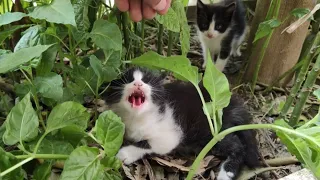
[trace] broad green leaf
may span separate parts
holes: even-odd
[[[19,162],[19,160],[15,158],[15,156],[10,153],[9,153],[5,151],[0,146],[0,173],[10,168]],[[3,177],[0,177],[1,180],[23,180],[24,178],[24,174],[21,168],[22,167],[18,167],[18,168],[10,172],[10,173]]]
[[[103,65],[109,67],[118,68],[120,67],[122,63],[121,58],[121,51],[105,50],[104,53],[105,59],[103,63]]]
[[[114,156],[119,150],[121,146],[123,141],[124,131],[124,125],[120,117],[119,117],[111,111],[106,111],[100,115],[98,119],[94,128],[94,132],[96,137],[100,144],[104,147],[104,151],[106,152],[107,156]]]
[[[79,145],[80,141],[82,140],[84,136],[88,136],[87,135],[83,130],[79,130],[79,128],[73,127],[67,126],[69,127],[62,128],[62,129],[58,131],[58,133],[54,135],[54,137],[56,140],[68,142],[69,143],[75,148]]]
[[[92,0],[77,0],[73,5],[75,15],[75,19],[77,26],[77,30],[81,31],[82,32],[87,32],[90,26],[90,24],[88,16],[88,8]]]
[[[16,46],[15,45],[14,52],[15,52],[21,49],[31,47],[38,45],[40,45],[40,37],[39,35],[42,28],[40,25],[36,25],[29,28],[24,32],[22,33],[23,35],[20,39]]]
[[[104,81],[109,82],[116,78],[118,74],[116,72],[114,68],[106,66],[104,68],[101,62],[96,56],[92,55],[90,57],[90,64],[93,69],[95,73],[98,77],[98,86],[100,86]]]
[[[5,121],[0,127],[0,137],[4,137],[3,136],[6,130],[5,125]],[[0,141],[0,147],[4,147],[5,143],[4,145],[3,138],[1,138]]]
[[[96,20],[93,26],[93,28],[90,34],[90,36],[95,44],[101,48],[105,50],[109,50],[112,49],[116,51],[121,51],[122,49],[122,40],[121,33],[118,27],[115,23],[111,23],[105,20],[99,19],[97,20]]]
[[[48,133],[58,129],[64,128],[69,126],[74,127],[80,130],[85,130],[87,127],[87,123],[91,115],[87,112],[85,107],[78,103],[69,101],[70,102],[65,102],[54,107],[49,116],[47,122],[47,126],[46,133]]]
[[[279,26],[280,26],[281,22],[279,20],[275,19],[272,19],[265,21],[259,24],[258,30],[257,31],[255,35],[255,39],[254,39],[253,43],[262,38],[270,34],[273,28],[275,28]]]
[[[38,76],[43,76],[51,71],[54,65],[54,61],[55,62],[58,50],[58,46],[56,45],[54,45],[52,46],[42,53],[42,57],[40,62],[36,69],[36,72]]]
[[[38,93],[40,93],[43,97],[52,99],[56,101],[58,101],[62,98],[63,94],[63,81],[61,76],[55,73],[51,72],[50,72],[42,76],[37,76],[34,80],[34,82],[33,82],[36,88]]]
[[[69,142],[56,140],[51,138],[44,138],[40,145],[38,151],[35,153],[40,154],[62,154],[69,155],[74,149],[72,145]],[[33,151],[36,145],[37,141],[36,141],[29,145],[32,150]]]
[[[52,161],[47,161],[42,164],[36,167],[36,168],[33,173],[33,178],[36,180],[48,180],[51,174],[52,165]]]
[[[71,83],[71,82],[68,83],[68,87],[74,92],[79,95],[82,94],[91,94],[93,93],[92,90],[95,90],[97,86],[97,79],[98,79],[92,67],[85,68],[84,66],[78,65],[79,66],[75,66],[72,72],[72,79],[73,79],[75,83]],[[89,87],[90,85],[90,89]]]
[[[2,55],[13,53],[9,50],[3,49],[0,49],[0,59]]]
[[[320,89],[318,89],[312,93],[314,94],[312,95],[315,95],[319,101],[320,99]]]
[[[155,17],[157,21],[161,24],[167,29],[174,32],[180,32],[180,24],[178,23],[180,20],[178,16],[175,11],[171,8],[169,8],[167,13],[164,15],[158,15]]]
[[[22,18],[26,16],[26,14],[24,13],[19,12],[15,12],[11,13],[12,12],[7,12],[1,15],[0,16],[0,26],[12,23],[13,22],[21,20]]]
[[[43,19],[49,22],[61,24],[68,24],[76,27],[75,17],[74,10],[70,1],[71,0],[55,0],[50,4],[48,5],[38,6],[30,13],[28,15],[33,18],[38,19]]]
[[[113,156],[111,157],[104,157],[101,161],[102,164],[106,167],[112,169],[117,170],[121,168],[121,162],[117,157]]]
[[[183,0],[183,2],[184,6],[188,6],[189,0]]]
[[[13,1],[10,0],[8,1],[1,0],[0,3],[0,7],[3,7],[1,8],[0,9],[0,14],[2,14],[6,13],[6,12],[11,10],[13,5]]]
[[[34,139],[38,134],[38,132],[39,120],[36,112],[33,108],[30,99],[30,93],[28,93],[18,104],[13,107],[6,119],[6,130],[4,135],[3,138],[4,143],[8,145],[13,145],[17,143],[17,142],[30,141]]]
[[[2,56],[0,56],[0,62],[1,64],[0,69],[0,73],[5,73],[12,70],[25,63],[30,61],[31,60],[36,57],[38,57],[52,45],[39,45],[34,47],[26,48],[22,49],[16,52],[11,54],[7,54]]]
[[[190,46],[190,27],[189,27],[187,18],[185,10],[183,3],[179,0],[177,0],[172,2],[172,7],[173,9],[176,13],[179,19],[180,27],[180,41],[182,54],[185,55],[189,52]]]
[[[14,89],[17,96],[21,98],[21,99],[26,96],[30,91],[32,95],[33,94],[36,94],[36,90],[35,87],[26,80],[26,81],[23,82],[19,84],[16,84]]]
[[[2,31],[0,31],[0,44],[2,44],[6,38],[7,39],[12,34],[16,31],[20,29],[25,27],[29,27],[31,25],[15,25],[13,26],[12,26],[9,28]]]
[[[190,60],[183,56],[175,56],[167,57],[161,56],[153,51],[149,51],[141,56],[136,58],[132,60],[132,64],[154,68],[169,70],[169,71],[173,72],[181,78],[184,78],[184,80],[188,80],[193,84],[198,86],[199,80],[198,68],[194,66],[191,66]]]
[[[102,175],[104,175],[103,178],[103,179],[110,180],[123,180],[123,179],[120,173],[116,171],[115,171],[110,170],[106,172]]]
[[[61,180],[79,180],[96,179],[100,179],[101,175],[102,174],[104,173],[103,166],[101,165],[99,160],[100,160],[99,150],[100,149],[81,146],[74,150],[69,157],[65,162],[64,167],[64,169],[61,175]]]
[[[297,9],[293,9],[290,13],[292,15],[297,18],[300,18],[305,15],[309,13],[311,11],[309,9],[305,8],[295,8]]]

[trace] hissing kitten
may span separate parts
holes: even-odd
[[[122,147],[116,156],[126,164],[130,164],[142,158],[148,154],[154,154],[163,155],[175,152],[198,154],[201,150],[212,138],[211,132],[206,117],[203,112],[201,100],[193,84],[179,81],[163,84],[163,77],[156,76],[146,69],[138,68],[131,68],[119,79],[112,81],[108,91],[104,96],[105,101],[113,111],[121,117],[126,126],[125,139],[131,143]],[[258,153],[254,131],[248,130],[230,134],[214,146],[211,153],[221,157],[226,158],[219,171],[218,180],[230,180],[235,178],[244,164],[250,167],[254,167],[259,164],[258,157]],[[251,122],[251,117],[240,102],[236,97],[232,97],[231,101],[229,106],[223,110],[223,121],[222,130],[238,125],[247,124]],[[210,102],[210,97],[205,89],[201,87],[203,93],[206,101]]]
[[[239,45],[243,42],[245,35],[246,22],[245,21],[245,10],[241,1],[242,0],[221,0],[221,2],[213,4],[205,4],[199,0],[197,2],[197,24],[198,34],[201,44],[203,52],[204,62],[202,66],[204,68],[208,59],[208,48],[210,51],[211,57],[214,61],[217,68],[221,71],[223,71],[229,59],[231,54],[234,56],[241,56]]]

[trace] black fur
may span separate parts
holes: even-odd
[[[200,31],[204,32],[208,30],[210,24],[214,17],[215,23],[216,21],[215,29],[221,33],[224,33],[230,26],[230,30],[225,38],[221,41],[221,50],[219,54],[220,59],[224,60],[230,56],[232,46],[231,44],[233,39],[237,39],[244,33],[246,25],[245,16],[245,9],[241,1],[242,0],[224,0],[218,3],[212,4],[205,4],[198,0],[197,7],[197,25]],[[215,54],[211,56],[215,62],[218,56],[219,55]]]
[[[162,78],[164,77],[154,75],[145,69],[140,69],[144,74],[143,81],[156,88],[158,92],[151,92],[154,94],[152,97],[153,102],[157,104],[161,110],[165,112],[165,108],[161,108],[167,104],[174,109],[174,115],[176,122],[181,128],[184,134],[182,142],[180,144],[172,153],[186,154],[193,155],[197,155],[208,142],[212,139],[212,135],[208,123],[207,119],[203,112],[201,100],[195,88],[191,83],[178,81],[162,85]],[[246,131],[242,131],[228,135],[213,148],[211,153],[215,155],[230,159],[225,164],[225,170],[238,174],[239,171],[245,163],[248,167],[254,167],[259,165],[259,155],[254,131],[248,130]],[[223,109],[223,117],[222,130],[235,126],[251,123],[251,117],[244,107],[240,99],[233,95],[230,102],[229,106]],[[111,104],[120,101],[120,96],[113,94],[121,94],[119,89],[124,83],[132,81],[133,79],[132,75],[135,69],[135,68],[129,70],[119,79],[112,82],[110,87],[109,94],[105,96],[106,103]],[[146,140],[130,144],[139,147],[148,149],[151,147]],[[210,102],[210,96],[202,85],[200,87],[206,102]]]

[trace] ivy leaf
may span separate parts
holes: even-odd
[[[123,141],[124,131],[124,125],[120,117],[119,117],[111,111],[106,111],[100,115],[96,123],[96,125],[94,129],[94,133],[96,137],[100,144],[104,147],[104,151],[106,152],[107,156],[114,156],[119,150],[121,146]]]
[[[62,98],[63,94],[63,81],[61,76],[55,73],[51,72],[43,76],[37,76],[34,80],[34,84],[36,88],[38,93],[40,93],[43,97],[52,99],[56,101],[58,101]]]
[[[258,40],[270,34],[273,28],[275,28],[279,26],[280,26],[281,22],[279,20],[275,19],[271,19],[266,21],[265,21],[259,24],[259,26],[255,35],[255,38],[253,42],[254,43]]]
[[[30,93],[29,93],[15,106],[14,106],[7,117],[6,122],[6,130],[4,135],[3,138],[4,143],[8,145],[13,145],[17,143],[17,142],[30,141],[34,139],[38,134],[38,132],[39,120],[36,112],[33,108],[30,99]]]
[[[30,13],[28,15],[33,18],[38,19],[43,19],[49,22],[61,24],[68,24],[76,27],[75,17],[74,10],[70,1],[71,0],[53,0],[52,3],[48,5],[38,6]]]
[[[13,22],[21,20],[23,17],[28,16],[24,13],[18,12],[12,12],[14,13],[8,12],[5,13],[1,15],[0,16],[0,26],[12,23]]]
[[[305,15],[309,13],[311,11],[309,9],[305,8],[297,8],[293,9],[290,13],[292,15],[297,18],[300,18]]]
[[[100,179],[102,173],[103,174],[104,172],[103,167],[100,163],[99,158],[99,150],[100,149],[81,146],[76,149],[70,154],[69,158],[65,161],[64,168],[64,169],[61,175],[61,180],[70,180],[89,179]]]
[[[161,24],[167,29],[174,32],[180,32],[180,24],[176,22],[180,22],[180,21],[177,14],[176,13],[172,8],[169,8],[167,13],[164,15],[158,15],[155,17],[157,21]]]
[[[52,131],[70,126],[76,128],[80,130],[85,130],[87,127],[87,123],[90,117],[90,114],[85,110],[87,109],[80,104],[75,102],[68,101],[58,105],[54,107],[49,116],[47,122],[47,126],[46,133],[52,132]]]
[[[24,30],[23,35],[18,42],[14,49],[14,53],[15,52],[21,49],[35,46],[40,44],[40,37],[39,35],[42,28],[40,25],[36,25],[29,28],[25,31]]]
[[[31,60],[36,57],[38,57],[52,45],[39,45],[33,47],[21,49],[14,53],[8,54],[7,54],[0,56],[0,62],[1,64],[0,69],[0,73],[5,73],[12,70],[25,63],[30,61]]]
[[[37,180],[48,180],[51,174],[52,165],[52,161],[47,161],[45,162],[39,166],[37,166],[33,173],[34,179]]]
[[[19,161],[19,160],[15,158],[15,156],[10,153],[9,153],[5,151],[0,146],[0,172],[2,172],[10,168],[20,162]],[[23,171],[21,167],[18,167],[18,168],[10,172],[10,173],[3,177],[0,177],[0,179],[5,180],[22,180],[24,179],[24,175]]]
[[[111,23],[105,20],[99,19],[94,22],[93,28],[90,34],[90,36],[95,44],[101,48],[105,50],[108,50],[112,49],[116,51],[121,51],[122,49],[122,40],[121,33],[118,26],[114,23]]]
[[[12,26],[9,28],[1,31],[0,34],[0,44],[2,44],[6,38],[7,39],[10,35],[11,37],[11,34],[18,30],[22,28],[28,27],[31,25],[16,25]]]
[[[152,68],[156,68],[168,70],[175,73],[175,76],[183,80],[188,80],[193,84],[198,86],[199,80],[198,68],[194,66],[191,66],[190,60],[183,56],[175,56],[167,57],[161,56],[153,51],[149,51],[141,56],[136,58],[132,60],[132,64],[149,67]]]

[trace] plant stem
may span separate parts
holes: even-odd
[[[33,153],[36,154],[37,154],[37,152],[41,143],[47,134],[47,132],[45,132],[38,141],[34,149]]]
[[[128,49],[129,51],[129,40],[128,27],[127,29],[128,23],[128,17],[127,13],[123,12],[125,13],[121,13],[122,15],[122,25],[124,38],[124,42],[126,50],[127,50],[127,54],[129,54]]]
[[[164,28],[162,24],[159,24],[158,32],[158,36],[157,49],[158,54],[162,55],[163,47],[163,36]]]
[[[254,90],[256,85],[260,69],[261,65],[265,55],[267,49],[270,41],[272,37],[274,30],[273,28],[270,33],[267,37],[267,38],[263,44],[260,57],[259,58],[257,62],[257,66],[254,73],[253,77],[252,84],[251,88]],[[272,17],[270,16],[273,15],[273,18],[278,18],[278,16],[281,4],[281,0],[277,0],[276,2],[273,0],[272,1],[269,10],[266,17],[266,20],[268,20]],[[277,4],[272,4],[275,2]]]
[[[223,139],[227,135],[237,131],[247,130],[256,129],[271,129],[275,131],[279,131],[300,137],[313,143],[318,146],[319,149],[320,147],[320,142],[317,142],[314,138],[294,130],[290,129],[284,127],[271,124],[251,124],[249,125],[242,125],[233,127],[225,130],[216,135],[202,150],[193,163],[186,179],[191,180],[196,172],[198,168],[201,161],[206,155],[213,147],[214,145]]]
[[[300,99],[299,100],[296,104],[293,111],[292,115],[289,121],[289,125],[294,126],[296,125],[303,110],[308,97],[317,78],[320,73],[320,55],[318,55],[318,57],[312,69],[309,73],[305,82],[299,94]],[[301,71],[300,73],[302,73]]]
[[[144,51],[144,46],[145,32],[145,21],[144,18],[141,22],[141,38],[140,49],[140,53],[143,54],[145,50]]]
[[[30,157],[20,162],[6,170],[1,173],[0,172],[0,177],[3,177],[7,174],[13,171],[23,165],[34,159],[33,157]]]
[[[171,56],[172,52],[173,44],[174,36],[172,35],[174,35],[172,31],[169,31],[169,34],[168,47],[167,55],[168,57]]]
[[[33,154],[29,155],[20,155],[14,156],[18,159],[25,159],[31,157],[32,157],[36,159],[66,159],[70,156],[69,155],[59,154]]]
[[[291,90],[290,94],[287,99],[281,111],[280,115],[281,117],[285,117],[287,114],[292,104],[294,99],[299,91],[302,84],[308,71],[309,66],[312,59],[312,53],[309,52],[311,51],[313,46],[315,46],[320,43],[320,33],[318,33],[313,40],[313,43],[309,43],[313,45],[309,45],[306,49],[304,54],[307,54],[304,56],[300,56],[303,64],[299,73],[295,84]]]

